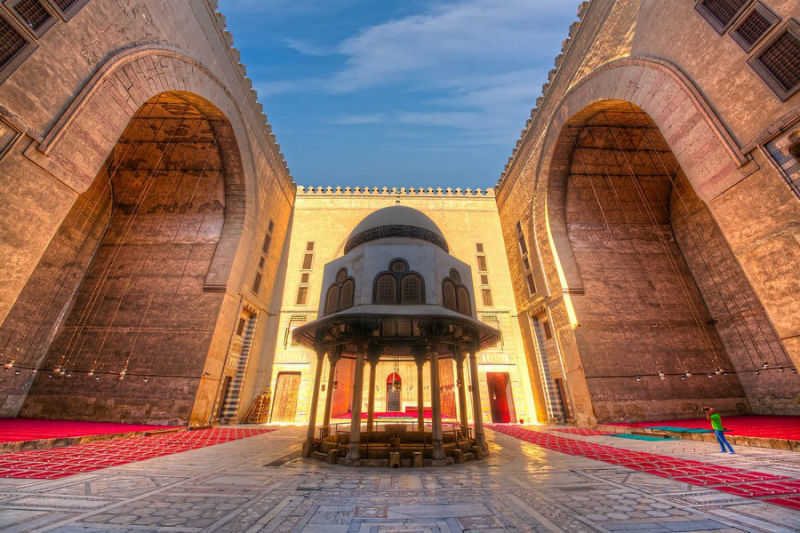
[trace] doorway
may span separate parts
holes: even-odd
[[[514,418],[514,413],[513,398],[511,388],[510,378],[508,373],[493,373],[487,373],[487,379],[492,417],[493,423],[510,423]]]
[[[298,393],[301,376],[300,372],[280,372],[277,377],[276,388],[271,419],[271,422],[281,422],[294,423],[297,405]]]
[[[399,412],[401,409],[401,401],[402,381],[400,375],[394,371],[387,377],[386,384],[386,410],[389,412]]]

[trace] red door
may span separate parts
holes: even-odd
[[[513,400],[511,396],[511,389],[509,375],[508,373],[487,373],[487,381],[493,423],[508,423],[512,421],[513,404]]]

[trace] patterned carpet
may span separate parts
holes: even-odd
[[[609,433],[585,428],[561,428],[552,430],[554,431],[562,433],[579,435],[584,436],[602,436],[609,435]]]
[[[210,446],[274,431],[270,429],[213,428],[200,430],[177,432],[144,437],[136,437],[93,442],[87,444],[53,449],[19,452],[0,455],[0,478],[47,479],[54,479],[157,457]]]
[[[99,422],[92,422],[57,420],[26,419],[18,418],[5,418],[0,420],[0,443],[71,437],[114,434],[170,429],[176,426],[146,425]]]
[[[675,480],[697,486],[701,486],[745,497],[756,498],[772,503],[800,510],[800,479],[778,476],[662,455],[623,449],[531,430],[515,426],[489,425],[491,429],[542,447],[569,455],[580,456]]]

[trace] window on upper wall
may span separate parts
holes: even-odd
[[[59,14],[64,20],[68,20],[74,16],[89,0],[51,0],[51,4],[57,10]]]
[[[749,63],[752,67],[772,89],[781,100],[786,100],[796,93],[800,88],[800,24],[794,20],[790,20],[780,31],[757,50]]]
[[[8,77],[16,68],[36,47],[35,43],[26,39],[13,23],[5,18],[0,17],[0,82]]]
[[[339,309],[341,310],[351,308],[354,304],[354,293],[355,285],[353,279],[347,279],[342,283],[339,298]]]
[[[55,23],[56,19],[47,9],[40,0],[5,0],[4,3],[24,25],[38,38]]]
[[[457,287],[457,311],[462,314],[467,315],[471,315],[471,301],[469,292],[465,286],[462,285]]]
[[[481,290],[483,305],[488,306],[492,306],[493,304],[491,290],[489,289],[481,289]]]
[[[526,280],[528,288],[530,294],[534,294],[536,292],[536,288],[534,280],[533,275],[529,273],[526,277]]]
[[[730,34],[733,39],[747,52],[753,49],[756,44],[776,25],[780,22],[780,18],[776,15],[768,8],[760,2],[756,2],[750,11],[742,16],[741,21],[735,27]]]
[[[298,288],[298,290],[296,302],[297,305],[305,305],[307,300],[308,287],[304,286],[302,286]]]
[[[476,243],[476,251],[479,253],[483,253],[484,251],[484,247],[483,243]]]
[[[330,314],[336,312],[338,306],[339,294],[339,284],[335,284],[330,286],[326,294],[325,314]]]
[[[313,258],[313,254],[309,253],[305,253],[303,258],[302,267],[303,270],[309,270],[312,268]]]
[[[489,283],[488,275],[486,274],[481,274],[480,277],[480,281],[482,285],[488,285]]]
[[[457,303],[456,289],[456,285],[453,281],[449,279],[445,279],[442,286],[443,298],[443,303],[444,307],[453,310],[458,310]]]
[[[516,227],[516,232],[518,244],[522,259],[526,282],[529,291],[529,295],[535,294],[536,288],[533,275],[531,271],[531,266],[528,255],[528,249],[521,222],[517,222]]]
[[[295,329],[307,321],[304,315],[293,315],[290,319],[284,335],[284,340],[283,344],[285,349],[289,345],[297,345],[297,344],[292,337],[292,333]]]
[[[376,279],[375,286],[375,297],[374,299],[376,304],[397,304],[397,283],[394,275],[386,273],[381,275]]]
[[[696,3],[696,9],[709,23],[718,33],[723,34],[730,25],[745,8],[749,0],[701,0]]]
[[[373,293],[373,302],[377,304],[393,305],[398,303],[409,305],[425,303],[425,289],[424,280],[421,275],[410,270],[408,262],[403,259],[395,259],[389,263],[388,271],[382,272],[375,278]]]
[[[245,319],[240,317],[237,327],[236,331],[236,335],[241,336],[243,335],[244,329],[246,323]]]
[[[423,284],[421,276],[414,274],[408,274],[401,279],[401,303],[410,305],[423,303]]]
[[[498,343],[490,350],[496,350],[503,351],[504,347],[503,337],[499,319],[496,315],[481,315],[481,320],[488,325],[495,329],[500,333],[498,337]]]
[[[471,315],[471,308],[469,292],[463,284],[461,277],[457,270],[451,269],[447,278],[442,281],[442,290],[443,300],[442,305],[446,308],[453,310],[466,315]]]
[[[329,287],[326,296],[324,313],[329,314],[352,307],[354,302],[354,291],[355,287],[354,280],[348,276],[347,270],[343,268],[338,271],[334,281]]]
[[[486,257],[481,255],[480,254],[477,258],[478,267],[480,272],[483,272],[487,271],[487,266]]]
[[[546,339],[551,339],[552,337],[552,331],[549,322],[549,320],[547,320],[546,316],[542,315],[539,320],[543,328]]]
[[[252,291],[254,294],[258,294],[261,286],[262,280],[262,276],[261,272],[257,272],[255,276],[254,281],[252,287]]]

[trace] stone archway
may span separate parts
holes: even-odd
[[[610,63],[576,85],[564,98],[549,131],[537,175],[534,222],[548,280],[555,296],[551,307],[578,422],[694,415],[699,404],[712,400],[733,409],[747,409],[744,391],[751,400],[775,395],[766,392],[780,384],[797,391],[796,376],[786,371],[769,383],[752,380],[763,363],[788,369],[793,367],[763,309],[705,203],[743,177],[738,168],[745,158],[690,84],[663,62],[631,59]],[[753,406],[763,412],[781,408],[782,397]],[[661,275],[649,275],[645,263]],[[725,375],[716,372],[726,366],[732,370]],[[670,333],[662,336],[654,331],[666,328]],[[698,370],[706,381],[697,381]]]
[[[172,90],[152,97],[136,111],[93,182],[66,218],[15,308],[18,319],[5,324],[3,329],[17,325],[17,338],[32,328],[55,333],[51,344],[34,346],[27,355],[36,358],[38,349],[47,354],[42,362],[34,362],[38,372],[22,407],[21,416],[184,423],[189,421],[215,336],[223,337],[218,322],[232,259],[229,254],[239,245],[244,204],[241,158],[230,122],[218,108],[195,94]],[[39,309],[46,319],[34,324],[28,312]],[[62,317],[53,316],[58,307],[62,309]],[[17,339],[24,347],[35,344]],[[70,275],[58,274],[59,267]]]

